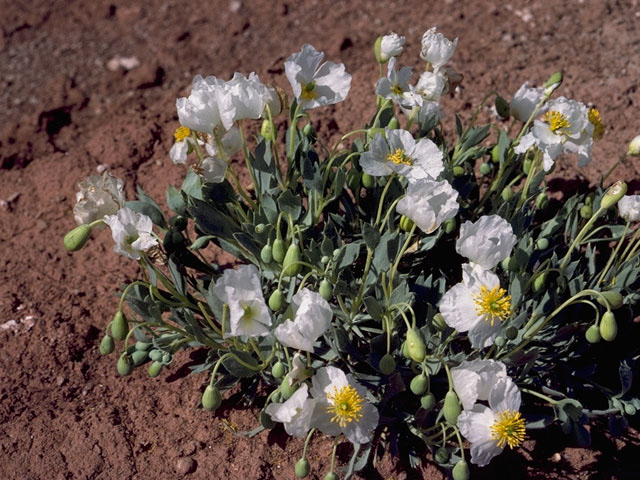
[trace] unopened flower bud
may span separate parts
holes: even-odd
[[[133,362],[133,365],[136,367],[143,364],[144,363],[148,360],[148,353],[149,352],[145,351],[136,350],[131,354],[131,358]]]
[[[285,257],[285,246],[284,241],[280,238],[276,238],[274,242],[273,241],[272,254],[273,260],[279,263],[282,263]]]
[[[310,471],[310,464],[306,457],[303,457],[296,463],[295,468],[295,473],[297,477],[302,478],[303,478],[309,475]]]
[[[640,156],[640,135],[635,137],[634,137],[630,143],[628,149],[628,154],[635,157]]]
[[[70,231],[66,234],[63,240],[64,245],[67,251],[72,252],[80,250],[86,243],[90,236],[91,232],[91,226],[84,224],[76,227]]]
[[[133,362],[131,358],[127,353],[123,353],[119,358],[117,364],[117,372],[122,376],[128,376],[132,372],[133,368]]]
[[[612,341],[616,338],[617,334],[617,325],[616,321],[615,316],[612,311],[608,311],[603,314],[600,324],[600,334],[602,338],[606,341]]]
[[[372,139],[378,134],[385,136],[385,130],[384,128],[376,127],[372,127],[367,130],[367,138]]]
[[[601,340],[601,336],[599,327],[596,325],[591,325],[585,332],[585,337],[588,342],[593,344],[597,343]]]
[[[328,264],[330,260],[330,257],[326,255],[323,255],[321,259],[321,263],[324,265]]]
[[[163,367],[162,363],[158,361],[153,361],[150,365],[148,369],[148,375],[152,378],[153,378],[157,377],[160,373]]]
[[[221,405],[222,399],[221,395],[217,387],[212,385],[208,385],[205,390],[202,396],[201,401],[203,408],[208,411],[214,411]]]
[[[518,329],[514,326],[510,326],[509,325],[505,331],[505,337],[509,340],[513,340],[517,337],[518,333]]]
[[[470,476],[470,472],[468,464],[465,460],[461,459],[456,464],[452,470],[452,474],[453,480],[469,480]]]
[[[284,303],[284,295],[281,289],[277,288],[270,296],[268,302],[270,309],[275,312],[279,311],[282,307]]]
[[[515,256],[511,256],[501,261],[501,265],[504,271],[510,271],[512,272],[518,270],[518,264],[517,260]]]
[[[539,250],[544,250],[548,248],[549,246],[549,241],[547,238],[541,237],[543,238],[539,238],[536,242],[536,249]]]
[[[394,360],[393,356],[388,353],[381,358],[379,364],[379,371],[385,375],[389,375],[395,370],[396,364],[395,360]]]
[[[526,158],[523,162],[523,166],[522,168],[524,173],[527,175],[529,174],[532,164],[532,160],[528,158]]]
[[[267,119],[264,119],[261,126],[260,133],[263,138],[272,142],[276,141],[275,140],[275,134],[272,123]]]
[[[271,373],[274,378],[279,379],[283,377],[285,370],[284,364],[280,361],[278,361],[272,366]]]
[[[445,233],[447,234],[451,234],[456,228],[457,224],[455,218],[451,218],[446,220],[443,224]]]
[[[543,273],[535,277],[534,281],[533,282],[533,290],[536,294],[540,292],[545,288],[546,284],[547,272],[543,272]]]
[[[317,138],[317,134],[315,129],[311,123],[307,123],[303,128],[303,134],[313,143],[315,142]]]
[[[462,166],[456,165],[458,166],[454,166],[452,170],[453,172],[454,177],[459,177],[465,174],[465,170]]]
[[[400,219],[399,225],[401,230],[408,232],[413,228],[414,224],[414,222],[408,217],[404,215],[402,215]]]
[[[266,244],[261,250],[260,255],[262,261],[266,264],[270,263],[273,259],[272,247],[270,244]]]
[[[113,352],[115,348],[115,344],[113,338],[109,335],[105,335],[102,340],[99,347],[99,351],[101,355],[108,355]]]
[[[375,184],[375,178],[369,174],[365,173],[363,173],[361,177],[362,186],[365,188],[370,188],[374,186]]]
[[[563,80],[563,73],[561,71],[553,73],[544,85],[544,93],[547,97],[551,95],[561,84]]]
[[[428,411],[432,410],[435,406],[436,402],[436,399],[432,392],[428,392],[422,396],[420,400],[421,406],[424,410]]]
[[[279,389],[281,397],[285,400],[288,400],[293,394],[297,390],[297,386],[290,385],[290,377],[288,373],[283,379],[280,385]]]
[[[497,144],[492,148],[491,153],[491,160],[494,164],[498,164],[500,160],[499,155],[499,147]]]
[[[419,374],[414,377],[410,383],[410,389],[412,393],[418,396],[422,395],[426,392],[428,384],[427,377],[423,374]]]
[[[329,301],[332,297],[333,290],[331,285],[329,281],[325,279],[323,279],[320,284],[319,288],[319,292],[322,297],[323,298],[327,301]]]
[[[637,409],[633,404],[629,403],[625,403],[624,408],[625,414],[632,416],[636,414],[637,413]]]
[[[459,399],[457,395],[453,390],[449,390],[445,396],[443,411],[444,417],[447,422],[452,425],[456,425],[457,419],[461,412],[461,407]]]
[[[494,343],[497,347],[501,348],[502,347],[506,344],[506,340],[502,335],[501,337],[500,335],[495,338]]]
[[[612,206],[616,205],[619,200],[626,194],[627,190],[627,184],[623,181],[618,181],[608,188],[606,192],[601,201],[601,207],[605,209],[611,208]]]
[[[338,478],[337,474],[334,473],[336,472],[328,472],[323,479],[324,480],[338,480]]]
[[[111,335],[115,340],[120,341],[125,340],[126,337],[129,331],[129,327],[127,319],[122,311],[118,310],[113,319],[110,330],[111,331]]]
[[[590,205],[583,205],[580,209],[580,214],[581,218],[586,219],[592,218],[591,217],[593,213],[592,206]]]
[[[480,173],[485,176],[490,174],[492,170],[492,166],[490,163],[484,162],[486,163],[482,163],[479,169]]]
[[[623,305],[623,296],[619,292],[612,290],[601,292],[601,296],[597,296],[598,303],[604,306],[615,310],[619,308]]]
[[[439,447],[436,451],[434,455],[434,460],[439,464],[444,464],[448,462],[450,457],[450,454],[448,450],[444,447]]]
[[[397,118],[396,117],[392,117],[387,126],[390,129],[399,129],[399,122]]]
[[[495,105],[496,111],[502,119],[508,119],[510,115],[510,104],[504,98],[499,95],[497,95],[495,99]]]
[[[298,275],[302,270],[302,266],[300,263],[300,250],[298,246],[295,242],[292,242],[288,248],[285,257],[283,261],[283,273],[282,273],[284,277],[294,277]]]
[[[426,346],[423,340],[422,336],[420,332],[414,328],[407,330],[406,343],[407,341],[407,348],[410,358],[416,362],[421,363],[424,359],[426,355]]]
[[[383,37],[382,36],[378,36],[375,41],[373,46],[374,54],[376,59],[379,64],[383,64],[387,62],[388,60],[389,59],[384,60],[382,59],[381,54],[381,45]]]
[[[264,232],[266,228],[266,227],[263,223],[259,223],[261,224],[257,224],[254,228],[254,231],[259,234]]]
[[[502,199],[506,202],[508,202],[513,198],[514,194],[513,190],[511,187],[507,186],[502,190],[501,195]]]
[[[536,199],[535,204],[536,208],[542,210],[546,208],[549,202],[546,193],[542,192],[536,197]]]
[[[433,324],[436,329],[440,331],[445,330],[448,326],[445,321],[444,318],[441,313],[436,313],[433,318]]]

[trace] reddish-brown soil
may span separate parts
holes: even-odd
[[[586,170],[577,170],[574,159],[564,158],[556,172],[563,180],[596,182],[640,130],[638,117],[640,65],[640,6],[637,1],[589,0],[561,2],[407,1],[155,0],[136,2],[124,0],[20,0],[0,2],[0,345],[0,479],[126,479],[169,478],[288,479],[301,452],[301,441],[287,439],[279,429],[248,439],[235,436],[233,430],[248,430],[257,425],[256,410],[223,408],[214,415],[196,409],[206,376],[187,376],[188,353],[178,357],[172,368],[153,381],[142,370],[127,378],[117,376],[114,356],[101,357],[96,346],[117,306],[116,289],[121,282],[136,275],[136,266],[113,252],[109,231],[99,231],[85,249],[72,255],[63,250],[61,238],[74,224],[72,213],[77,183],[103,165],[126,182],[130,199],[137,183],[159,201],[168,183],[177,184],[185,171],[169,162],[168,153],[177,121],[174,99],[188,92],[192,77],[198,73],[230,78],[234,71],[256,71],[262,80],[289,88],[283,73],[283,60],[307,41],[327,53],[329,59],[342,62],[353,76],[352,90],[344,104],[311,112],[317,128],[324,137],[357,127],[372,114],[377,67],[371,51],[375,37],[393,30],[408,37],[403,63],[418,65],[420,35],[432,25],[460,43],[451,64],[466,77],[459,94],[442,102],[451,123],[454,111],[466,118],[484,95],[496,88],[508,99],[525,79],[540,85],[554,70],[566,70],[562,94],[598,106],[607,125],[607,135],[594,147],[594,161]],[[635,440],[613,441],[598,433],[592,449],[570,448],[570,440],[553,428],[542,436],[534,436],[517,452],[506,452],[487,469],[473,471],[474,478],[638,478],[640,467]],[[446,478],[427,456],[417,477],[386,453],[362,478]],[[317,438],[311,444],[312,478],[324,477],[331,443]],[[628,164],[614,176],[631,181],[631,191],[638,187],[636,164]],[[119,56],[137,58],[139,66],[127,71],[109,61]],[[342,462],[349,458],[348,447],[339,455]]]

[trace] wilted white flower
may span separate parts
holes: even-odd
[[[467,221],[460,227],[460,236],[456,243],[456,251],[461,255],[467,258],[472,262],[480,265],[486,269],[491,269],[503,260],[510,256],[511,252],[517,241],[510,224],[504,219],[498,215],[483,216],[474,223]]]
[[[514,117],[522,122],[526,122],[542,99],[544,95],[544,89],[541,87],[528,87],[528,82],[525,82],[517,91],[510,103],[510,112]],[[544,113],[546,110],[546,106],[542,106],[539,113]]]
[[[388,71],[387,76],[379,79],[376,86],[376,93],[387,99],[392,99],[398,102],[402,101],[404,93],[409,92],[410,88],[408,82],[412,74],[412,67],[404,67],[397,71],[395,70],[396,61],[393,57],[389,60],[388,67]]]
[[[421,179],[409,184],[405,195],[398,203],[396,208],[397,212],[404,215],[409,218],[422,230],[426,233],[430,233],[437,229],[440,224],[448,219],[455,217],[458,211],[459,207],[457,200],[458,192],[446,181],[436,181],[429,179]]]
[[[441,96],[445,92],[445,88],[447,84],[447,79],[441,70],[432,71],[426,71],[422,73],[414,89],[414,91],[420,95],[426,101],[438,102]]]
[[[458,396],[462,405],[465,410],[470,410],[477,401],[485,401],[489,399],[490,392],[498,380],[507,377],[506,368],[502,362],[491,360],[476,359],[471,361],[464,361],[457,367],[451,369],[451,373],[454,389]]]
[[[353,443],[362,444],[368,443],[371,439],[374,431],[378,424],[379,414],[375,406],[366,400],[367,390],[355,381],[351,374],[347,375],[341,370],[331,366],[319,369],[312,379],[311,395],[317,402],[313,415],[312,426],[317,428],[327,435],[334,436],[343,433],[347,439]]]
[[[430,63],[436,68],[437,68],[445,64],[451,57],[454,53],[458,42],[458,37],[453,42],[449,40],[440,33],[436,33],[436,27],[433,27],[424,33],[421,41],[422,45],[420,56],[423,60]]]
[[[219,106],[221,121],[225,129],[229,130],[236,121],[246,119],[258,119],[264,114],[265,106],[268,102],[272,113],[275,117],[280,111],[280,103],[277,95],[274,89],[268,87],[260,82],[258,75],[251,73],[248,79],[243,74],[236,72],[231,80],[225,83],[219,94]]]
[[[274,334],[280,343],[288,347],[309,352],[313,352],[314,348],[313,346],[316,341],[329,327],[333,314],[327,301],[319,294],[306,288],[304,288],[293,296],[291,304],[294,312],[294,320],[288,319],[275,329]]]
[[[391,34],[383,36],[381,41],[380,48],[380,60],[383,62],[389,61],[392,58],[398,56],[402,53],[405,42],[405,36],[400,36],[395,33],[391,33]]]
[[[496,274],[477,265],[466,264],[462,266],[463,280],[448,290],[443,296],[439,304],[440,311],[447,325],[461,332],[468,332],[468,336],[472,346],[477,349],[483,348],[492,345],[501,328],[501,322],[505,320],[511,316],[511,297],[506,290],[500,287],[500,281]]]
[[[629,222],[635,222],[640,220],[640,195],[624,195],[623,198],[619,200],[618,205],[620,216]]]
[[[300,381],[304,380],[309,376],[307,367],[306,362],[302,355],[300,353],[296,353],[292,359],[291,363],[292,365],[291,371],[289,372],[288,377],[289,385],[292,386]]]
[[[489,406],[478,403],[472,409],[463,411],[458,417],[457,425],[461,433],[471,444],[471,462],[480,466],[487,466],[491,459],[502,452],[505,446],[512,448],[519,446],[525,439],[525,421],[520,414],[521,396],[520,391],[512,380],[507,377],[498,379],[489,394],[488,402]]]
[[[184,97],[177,99],[176,104],[180,124],[193,130],[210,134],[212,133],[214,128],[220,123],[219,96],[224,89],[224,81],[212,76],[207,77],[206,79],[199,75],[193,79],[192,89],[189,97]]]
[[[83,182],[78,183],[78,187],[80,191],[76,193],[76,204],[73,209],[74,217],[78,225],[88,224],[97,220],[101,219],[106,215],[111,215],[116,214],[119,209],[124,206],[125,202],[124,184],[121,180],[114,177],[106,171],[100,176],[90,176]]]
[[[242,149],[242,137],[238,128],[232,127],[220,137],[221,148],[212,140],[206,143],[205,147],[208,155],[214,157],[221,157],[227,159]]]
[[[292,54],[285,62],[285,73],[292,87],[293,92],[299,103],[305,110],[325,105],[334,104],[344,100],[350,88],[351,80],[351,75],[345,72],[344,64],[338,64],[328,61],[321,64],[324,55],[309,44],[305,44],[300,52]]]
[[[385,131],[386,138],[381,134],[376,134],[370,145],[370,149],[362,154],[360,158],[360,164],[364,172],[373,176],[383,176],[388,175],[395,171],[399,174],[404,176],[410,181],[429,178],[434,179],[443,171],[444,167],[442,160],[443,154],[435,144],[430,139],[421,139],[417,143],[409,131],[401,129],[387,129]]]
[[[628,154],[632,156],[640,156],[640,135],[635,137],[634,137],[630,143],[628,149]]]
[[[261,336],[268,335],[271,318],[262,293],[259,270],[252,265],[241,265],[236,270],[226,269],[223,274],[216,282],[212,290],[215,295],[223,302],[229,306],[230,318],[230,331],[225,333],[225,337],[245,335],[250,336]]]
[[[304,437],[311,427],[312,414],[316,404],[316,401],[310,398],[308,392],[308,385],[302,384],[288,400],[283,403],[273,403],[267,406],[265,411],[274,421],[283,423],[285,430],[289,435],[297,437]]]
[[[225,160],[219,157],[206,157],[199,167],[199,172],[205,181],[211,183],[220,183],[224,181],[226,174],[228,164]]]
[[[116,215],[104,215],[104,221],[111,229],[113,239],[115,243],[114,251],[134,260],[139,260],[142,252],[146,251],[158,244],[157,239],[152,236],[152,230],[153,224],[151,218],[143,214],[133,211],[125,206],[117,211]]]
[[[170,150],[170,158],[174,164],[185,164],[186,162],[189,149],[195,143],[191,136],[191,131],[188,127],[180,126],[174,133],[174,137],[175,141]]]

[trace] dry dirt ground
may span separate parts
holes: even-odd
[[[433,25],[449,37],[459,37],[459,45],[451,64],[466,77],[456,97],[442,100],[450,123],[456,111],[465,119],[485,93],[497,88],[508,99],[524,80],[540,85],[556,69],[566,71],[562,94],[598,106],[608,129],[605,136],[595,147],[593,164],[579,172],[571,158],[563,159],[557,172],[563,186],[597,181],[640,130],[637,110],[640,103],[640,6],[637,1],[572,0],[563,2],[419,1],[146,0],[1,0],[0,25],[0,401],[0,479],[168,479],[173,478],[288,479],[301,450],[301,442],[288,439],[278,430],[249,439],[236,437],[231,429],[248,430],[256,424],[255,410],[224,408],[214,416],[196,409],[205,377],[187,375],[188,354],[179,357],[171,369],[153,381],[140,371],[125,379],[117,376],[114,357],[99,357],[97,345],[117,306],[116,286],[136,274],[135,266],[113,252],[109,231],[99,232],[85,249],[72,255],[65,252],[60,239],[74,224],[72,214],[77,183],[104,166],[126,182],[130,198],[137,183],[158,200],[169,183],[177,184],[184,172],[170,163],[168,153],[176,125],[175,98],[186,94],[195,73],[230,78],[234,71],[256,71],[262,80],[287,88],[282,61],[307,41],[327,53],[329,59],[344,63],[353,77],[351,93],[343,104],[311,113],[319,133],[326,136],[360,126],[373,113],[372,94],[377,72],[371,49],[377,35],[395,31],[408,37],[402,63],[417,65],[420,36]],[[570,448],[570,440],[554,429],[543,436],[534,436],[517,452],[506,452],[488,468],[472,472],[478,478],[570,478],[637,478],[640,467],[635,440],[620,442],[596,434],[593,450]],[[419,474],[409,473],[386,453],[363,477],[376,479],[446,478],[427,456]],[[331,443],[315,438],[311,446],[312,478],[323,478]],[[628,164],[615,175],[630,182],[631,193],[639,188],[637,164]],[[348,459],[348,448],[339,457]]]

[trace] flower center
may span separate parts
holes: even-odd
[[[490,290],[486,286],[482,286],[479,294],[473,294],[474,300],[477,306],[476,309],[477,314],[486,316],[485,320],[490,322],[492,327],[496,320],[504,320],[511,314],[511,296],[507,295],[507,291],[497,286]]]
[[[174,135],[176,142],[180,142],[185,140],[185,139],[191,135],[191,131],[188,127],[182,126],[181,126],[175,130]]]
[[[389,153],[387,156],[387,161],[391,162],[395,164],[402,164],[410,166],[414,165],[413,164],[413,160],[410,156],[406,155],[405,150],[399,148],[393,153]]]
[[[566,116],[561,113],[557,111],[550,111],[544,114],[544,119],[549,125],[552,132],[556,133],[560,130],[566,129],[572,127]]]
[[[256,313],[255,309],[249,304],[244,304],[243,306],[242,304],[243,312],[242,320],[248,321],[252,321],[255,317]]]
[[[595,108],[591,108],[588,112],[588,116],[589,122],[594,126],[593,135],[593,139],[597,140],[602,138],[604,134],[604,126],[601,119],[600,112]]]
[[[499,413],[497,419],[490,428],[491,432],[491,438],[497,441],[497,446],[501,448],[508,444],[511,449],[518,446],[524,441],[525,435],[525,421],[521,416],[520,412],[513,410],[506,410]]]
[[[315,91],[315,81],[313,81],[303,86],[301,94],[301,99],[305,100],[306,101],[310,101],[316,98],[317,98],[317,94]]]
[[[403,90],[402,87],[398,84],[394,84],[391,89],[391,92],[396,95],[398,95],[398,96],[403,94]]]
[[[353,421],[358,421],[362,416],[363,400],[352,385],[347,385],[339,388],[335,387],[333,393],[326,396],[331,404],[327,408],[327,412],[333,415],[330,422],[337,422],[342,429],[349,423]]]

